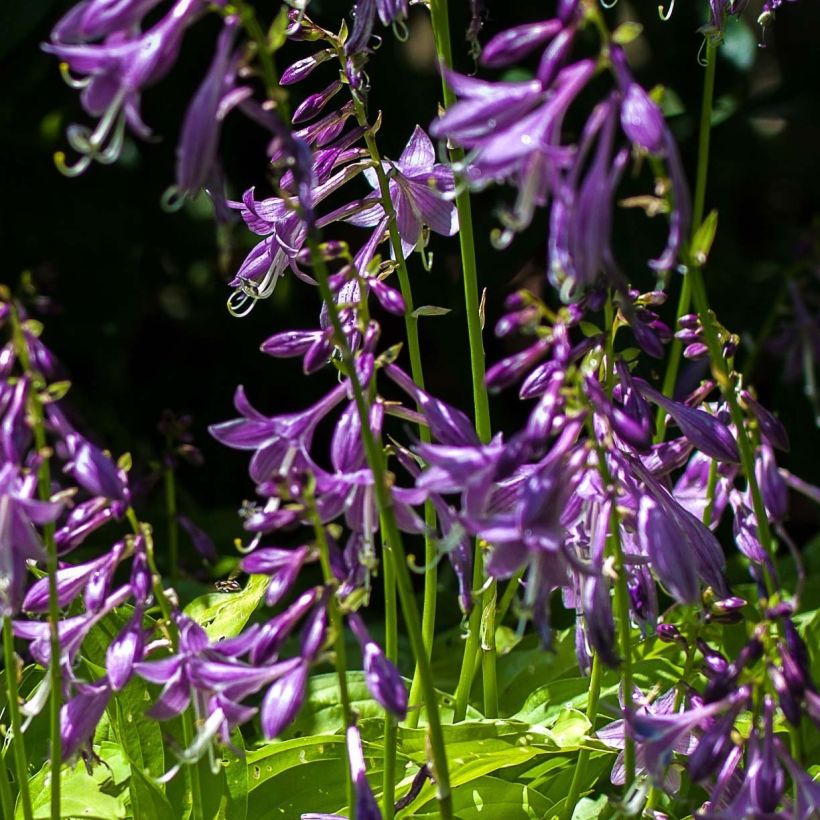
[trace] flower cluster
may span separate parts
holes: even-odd
[[[10,332],[0,363],[0,606],[34,661],[51,672],[22,710],[33,716],[50,696],[62,701],[62,757],[88,755],[102,713],[134,676],[150,685],[149,719],[189,721],[178,765],[196,762],[257,717],[263,739],[276,739],[291,725],[305,702],[311,671],[332,659],[339,675],[350,789],[358,818],[381,816],[366,776],[360,720],[346,700],[345,628],[359,645],[366,688],[390,721],[427,714],[430,755],[397,808],[410,804],[429,777],[436,783],[442,816],[451,816],[446,754],[429,658],[433,632],[421,632],[402,539],[424,537],[427,584],[440,557],[447,556],[457,580],[459,605],[470,627],[462,676],[469,686],[479,620],[493,626],[495,581],[509,579],[520,626],[532,622],[546,649],[555,638],[550,616],[558,599],[574,617],[574,644],[580,673],[593,676],[588,719],[595,724],[602,664],[622,671],[621,719],[597,732],[598,740],[621,751],[611,775],[614,784],[677,787],[683,755],[690,780],[708,790],[705,817],[811,816],[820,809],[818,790],[779,736],[781,722],[820,721],[820,700],[795,619],[801,600],[782,585],[773,532],[787,544],[788,489],[819,494],[778,466],[775,453],[789,448],[787,431],[733,367],[740,342],[707,308],[664,320],[669,270],[697,278],[706,259],[689,248],[693,219],[680,154],[656,98],[635,81],[624,48],[626,34],[610,35],[597,2],[559,0],[554,17],[503,30],[484,45],[479,62],[487,69],[509,69],[533,59],[531,79],[491,81],[442,69],[455,100],[428,128],[453,151],[446,163],[418,124],[397,160],[382,156],[376,142],[382,116],[368,111],[368,64],[376,51],[375,20],[402,30],[407,0],[359,0],[353,28],[330,32],[296,8],[280,16],[279,37],[314,48],[275,77],[272,43],[247,7],[177,0],[160,13],[160,0],[83,0],[58,23],[46,48],[58,57],[96,128],[70,127],[67,138],[80,157],[69,174],[118,158],[126,128],[145,138],[151,133],[140,114],[141,93],[172,69],[187,30],[210,11],[223,23],[210,66],[184,117],[178,151],[176,198],[207,188],[220,209],[237,211],[256,240],[231,282],[230,311],[243,316],[289,272],[322,300],[313,327],[279,329],[260,346],[268,357],[301,359],[304,374],[328,379],[328,388],[314,404],[267,416],[237,387],[235,418],[209,427],[217,442],[247,453],[256,500],[243,503],[239,571],[265,579],[264,608],[236,634],[213,637],[158,574],[151,528],[136,517],[126,458],[117,462],[74,427],[64,403],[59,365],[40,339],[41,327],[4,293],[0,321]],[[487,435],[478,398],[476,421],[425,388],[407,264],[433,233],[450,238],[466,225],[463,197],[499,182],[516,189],[514,207],[499,211],[501,248],[546,208],[548,299],[521,291],[508,296],[494,332],[512,350],[484,373],[480,333],[471,339],[475,396],[516,388],[526,407],[521,428]],[[666,245],[642,272],[626,275],[611,246],[616,198],[630,161],[653,170],[655,191],[639,201],[668,220]],[[247,189],[239,199],[226,199],[218,154],[221,122],[236,107],[269,133],[267,190]],[[417,666],[413,703],[391,652],[372,638],[365,615],[377,574],[387,575],[389,554]],[[656,637],[679,646],[688,660],[679,685],[663,693],[635,691],[629,669],[635,644]],[[678,365],[673,338],[693,364],[708,358],[713,373],[675,394],[675,378],[659,389],[641,354]],[[755,608],[733,593],[719,527],[727,525],[762,602]],[[125,521],[132,527],[102,555],[72,564],[66,559],[94,533]],[[100,675],[81,660],[83,642],[104,622],[110,635]],[[748,622],[749,638],[733,658],[715,647],[717,626]],[[403,347],[381,345],[380,311],[405,318],[409,368]],[[168,470],[180,455],[195,456],[183,426],[165,419]],[[711,3],[715,28],[747,4]],[[213,545],[191,522],[182,522],[213,562]],[[322,73],[328,74],[291,109],[291,94]],[[484,688],[487,717],[495,713],[489,663]],[[259,103],[252,75],[261,76],[269,99]],[[698,654],[704,686],[690,686]],[[343,224],[345,241],[327,234]],[[30,566],[46,572],[30,583]]]

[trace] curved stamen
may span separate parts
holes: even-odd
[[[75,78],[71,75],[69,63],[64,62],[59,63],[59,71],[62,78],[70,88],[77,90],[81,90],[85,88],[91,83],[91,76],[80,79]]]
[[[660,19],[666,22],[670,20],[675,4],[675,0],[671,0],[668,10],[664,11],[663,5],[659,5],[658,8]]]

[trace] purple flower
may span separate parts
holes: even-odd
[[[116,32],[125,32],[139,24],[142,20],[162,0],[84,0],[75,5],[56,25],[51,33],[52,41],[59,43],[81,43],[100,39]]]
[[[158,81],[168,72],[176,60],[185,30],[202,10],[198,0],[178,0],[165,16],[144,33],[118,32],[99,44],[46,44],[43,48],[67,64],[69,69],[83,78],[77,84],[83,88],[81,99],[84,108],[90,116],[100,118],[93,133],[88,127],[71,126],[68,131],[69,143],[81,156],[75,165],[67,167],[62,162],[62,170],[71,175],[82,173],[94,161],[109,163],[116,161],[122,148],[125,123],[140,137],[147,138],[152,133],[140,115],[140,97],[142,89]]]
[[[278,678],[268,690],[262,702],[260,713],[262,729],[265,739],[271,739],[277,737],[295,718],[301,707],[304,700],[308,674],[308,662],[298,659],[285,674]]]
[[[406,688],[397,669],[387,658],[379,646],[371,638],[360,616],[353,612],[348,617],[348,622],[361,648],[366,682],[369,690],[377,702],[401,720],[406,716],[408,698]]]
[[[125,473],[114,464],[110,456],[86,440],[71,434],[66,441],[72,458],[65,466],[65,471],[75,479],[81,487],[92,495],[103,497],[113,502],[127,503],[130,497]]]
[[[44,561],[47,556],[40,537],[35,527],[54,522],[62,510],[62,504],[38,500],[34,498],[37,492],[36,475],[32,474],[22,477],[14,463],[6,463],[0,469],[0,612],[5,616],[16,614],[22,604],[27,571],[26,560]]]
[[[310,549],[307,545],[296,549],[281,549],[273,547],[258,549],[242,560],[241,565],[242,570],[248,573],[270,575],[271,579],[266,592],[265,600],[267,605],[272,607],[276,605],[292,586],[306,560],[315,560],[315,554],[309,558]]]
[[[61,751],[64,759],[71,761],[84,745],[90,745],[95,731],[108,704],[112,690],[106,677],[94,684],[77,684],[78,693],[61,707],[60,718]]]
[[[368,46],[377,14],[382,24],[386,26],[398,20],[406,19],[408,10],[408,0],[357,0],[354,6],[354,23],[353,30],[345,45],[345,54],[351,55],[368,50]]]
[[[177,148],[176,191],[178,197],[193,196],[212,178],[222,121],[232,107],[240,102],[241,97],[232,93],[235,83],[236,58],[231,54],[239,20],[236,16],[232,15],[225,18],[222,31],[218,38],[213,60],[202,83],[190,102],[184,118]],[[240,94],[247,94],[246,90],[240,88]]]
[[[346,729],[346,745],[351,777],[353,782],[355,797],[355,817],[359,820],[381,820],[381,813],[366,777],[366,769],[360,733],[356,725],[352,724]]]
[[[385,165],[388,172],[390,197],[396,212],[397,226],[400,234],[403,254],[407,256],[416,248],[422,236],[422,227],[427,226],[436,233],[446,236],[453,236],[458,230],[457,212],[452,196],[454,190],[453,173],[447,166],[436,162],[435,150],[428,136],[421,127],[417,125],[398,161],[385,160]],[[374,169],[367,169],[365,176],[372,187],[378,191],[378,180]],[[378,194],[372,194],[373,201],[378,201]],[[382,213],[377,208],[376,219]]]

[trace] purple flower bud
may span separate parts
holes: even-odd
[[[778,698],[779,703],[784,715],[790,723],[796,727],[800,725],[802,714],[799,702],[795,697],[790,688],[781,669],[775,666],[769,666],[769,676]]]
[[[361,648],[366,681],[368,688],[375,700],[387,710],[400,719],[406,717],[408,697],[406,688],[397,669],[387,658],[379,646],[371,638],[360,616],[353,612],[348,618],[348,622]]]
[[[326,639],[328,621],[327,608],[327,593],[317,603],[302,630],[300,645],[301,655],[304,659],[310,661],[314,660]]]
[[[374,278],[367,279],[369,289],[373,292],[383,309],[394,315],[403,316],[406,311],[406,306],[402,295],[395,289],[387,285],[381,280]]]
[[[262,352],[277,358],[286,358],[302,356],[309,350],[316,341],[324,335],[322,331],[313,330],[309,331],[290,330],[276,334],[268,338],[259,348]]]
[[[366,770],[360,734],[357,728],[354,724],[347,727],[346,736],[346,745],[351,777],[353,783],[355,795],[355,817],[359,820],[381,820],[382,815],[366,777]]]
[[[69,445],[73,451],[73,460],[64,468],[86,491],[93,495],[101,496],[113,501],[126,501],[128,493],[127,483],[109,456],[104,453],[98,448],[83,439],[78,442],[72,441]]]
[[[638,83],[632,81],[626,89],[620,112],[622,129],[629,140],[653,154],[663,153],[665,124],[661,110]]]
[[[686,346],[683,351],[683,356],[689,360],[700,360],[708,357],[709,353],[707,345],[701,342],[696,342]]]
[[[326,49],[317,53],[296,61],[283,71],[279,80],[280,85],[287,86],[298,82],[309,76],[317,66],[329,59],[333,54],[332,50]]]
[[[487,370],[485,377],[485,384],[491,392],[497,392],[511,385],[520,378],[536,363],[546,355],[552,343],[551,339],[545,338],[539,340],[523,351],[501,360]]]
[[[307,662],[302,661],[273,683],[264,696],[260,709],[260,717],[263,734],[266,739],[272,739],[278,736],[286,727],[292,723],[300,709],[304,700],[309,667]]]
[[[638,517],[638,536],[658,578],[676,599],[685,603],[693,603],[698,599],[698,584],[695,564],[686,553],[680,530],[675,521],[656,503],[648,496],[641,496]]]
[[[109,682],[113,691],[117,692],[125,686],[132,676],[135,663],[142,660],[145,643],[145,631],[142,626],[142,611],[138,606],[133,616],[124,629],[112,640],[106,651],[106,669]]]
[[[320,92],[315,93],[307,97],[297,108],[293,114],[292,121],[294,124],[304,122],[312,118],[321,112],[333,96],[341,90],[342,86],[341,81],[336,80]]]
[[[242,570],[250,574],[267,574],[272,576],[266,592],[266,604],[271,607],[276,605],[291,588],[308,556],[310,548],[305,545],[296,549],[265,548],[259,549],[244,558],[240,564]]]
[[[576,32],[576,28],[572,27],[563,30],[556,36],[542,55],[537,71],[536,76],[542,87],[546,88],[552,84],[561,69],[564,65],[571,50]]]
[[[723,763],[735,746],[732,736],[733,726],[740,708],[737,703],[729,712],[714,721],[700,739],[696,748],[689,756],[687,766],[690,777],[696,782],[709,778]]]
[[[685,647],[687,643],[685,638],[675,625],[666,623],[661,623],[656,626],[656,633],[659,639],[667,643],[678,643]]]
[[[217,550],[212,538],[204,531],[195,525],[187,516],[179,515],[178,520],[180,524],[187,533],[190,538],[193,545],[199,555],[206,561],[211,564],[215,564],[218,559]]]
[[[697,645],[703,657],[703,661],[705,669],[705,674],[710,677],[725,675],[729,670],[729,663],[723,655],[710,647],[701,639],[697,639]]]
[[[539,46],[551,39],[563,29],[563,23],[557,19],[551,19],[545,21],[517,26],[509,29],[493,37],[484,47],[481,54],[480,62],[486,67],[501,67],[518,62]]]

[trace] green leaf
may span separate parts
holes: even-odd
[[[695,233],[692,243],[692,254],[693,258],[698,265],[705,265],[715,237],[718,221],[718,214],[717,210],[712,210],[704,220]]]
[[[639,23],[627,21],[618,26],[612,33],[612,40],[619,45],[627,45],[635,40],[641,35],[643,28]]]
[[[608,800],[606,795],[600,795],[597,799],[585,798],[579,801],[572,813],[572,820],[594,820],[603,814],[608,805]]]
[[[426,316],[442,316],[450,313],[452,309],[437,306],[427,305],[415,309],[411,315],[416,318]]]
[[[152,778],[146,775],[141,768],[131,760],[129,792],[131,799],[131,810],[134,818],[156,818],[156,820],[179,820],[159,784]]]
[[[270,579],[265,575],[251,575],[244,589],[237,593],[209,593],[193,600],[185,609],[185,613],[203,627],[212,641],[236,636],[244,627],[264,596]]]
[[[125,792],[124,773],[129,769],[122,750],[114,744],[105,744],[94,748],[102,761],[93,766],[90,775],[82,764],[73,769],[65,765],[61,771],[61,818],[83,818],[87,820],[124,820],[128,815],[124,799]],[[51,791],[47,784],[50,778],[50,765],[48,761],[39,772],[29,781],[34,820],[49,820]],[[15,811],[15,820],[23,819],[22,806],[18,805]]]
[[[217,815],[217,820],[246,820],[247,816],[249,785],[249,776],[247,758],[226,751],[223,762],[226,789],[223,802]],[[236,729],[231,736],[231,741],[234,747],[241,752],[244,750],[244,741],[240,730]]]
[[[270,743],[247,755],[246,768],[248,775],[249,791],[253,791],[270,779],[290,769],[331,758],[342,758],[344,754],[344,736],[330,734],[296,738],[287,741]]]
[[[751,26],[746,23],[742,18],[737,18],[733,21],[728,21],[724,31],[723,42],[719,50],[719,54],[727,59],[738,69],[742,71],[748,71],[754,64],[758,51],[758,43],[757,38]]]
[[[491,820],[495,818],[506,820],[542,820],[550,810],[550,802],[539,793],[526,785],[507,782],[499,778],[487,776],[473,781],[466,787],[455,789],[453,793],[454,814],[461,820]],[[397,818],[435,818],[439,816],[435,809],[434,797],[423,806],[424,813],[409,810],[398,813]]]

